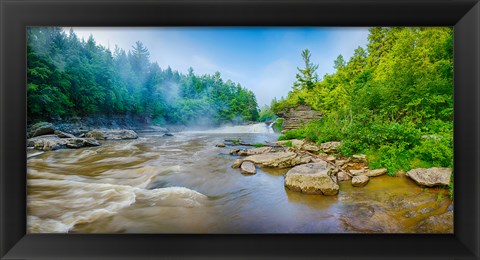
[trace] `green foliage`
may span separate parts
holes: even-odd
[[[169,68],[161,69],[157,63],[151,62],[148,49],[140,42],[136,42],[130,51],[126,52],[116,47],[113,52],[97,44],[92,36],[86,41],[78,39],[72,29],[67,35],[61,28],[51,27],[33,27],[28,29],[27,60],[27,88],[28,92],[27,111],[28,121],[34,121],[67,118],[74,116],[121,115],[133,115],[151,119],[156,124],[206,124],[239,123],[259,120],[259,115],[257,102],[254,93],[229,80],[224,81],[220,74],[196,76],[191,68],[186,76]]]
[[[285,146],[289,147],[293,147],[293,145],[292,141],[287,141],[286,143],[285,141]]]
[[[261,148],[259,147],[263,147],[266,145],[261,143],[256,143],[252,145],[254,146],[252,147]]]
[[[344,156],[359,153],[367,154],[371,168],[386,167],[391,176],[398,171],[418,167],[430,167],[435,166],[452,167],[453,163],[453,29],[446,27],[419,28],[415,27],[391,28],[375,27],[370,29],[367,48],[358,47],[347,62],[340,54],[334,62],[335,73],[325,76],[319,81],[314,81],[312,86],[299,88],[302,84],[295,84],[286,98],[272,101],[271,109],[276,113],[294,107],[303,102],[324,114],[324,119],[308,123],[302,128],[289,131],[280,137],[281,140],[305,138],[318,143],[335,140],[343,142],[340,151]]]
[[[284,118],[277,118],[274,122],[272,126],[273,130],[276,132],[281,132],[283,130],[283,126]]]
[[[277,117],[273,111],[271,110],[269,106],[265,105],[260,109],[259,114],[258,121],[261,122],[272,122],[276,120],[277,118]]]

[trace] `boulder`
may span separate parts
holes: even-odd
[[[83,138],[60,138],[56,135],[44,135],[28,139],[27,144],[28,147],[33,147],[38,150],[46,151],[55,150],[65,148],[77,148],[97,146],[101,145],[97,141],[93,139]]]
[[[369,177],[365,175],[361,175],[357,176],[354,176],[352,179],[352,186],[357,187],[362,187],[366,185],[369,181]]]
[[[225,147],[227,146],[223,143],[219,143],[219,144],[214,145],[217,147]]]
[[[342,171],[339,171],[337,175],[337,179],[339,182],[351,180],[351,177],[349,175]]]
[[[354,176],[364,175],[365,173],[364,169],[354,170],[353,169],[348,171]]]
[[[39,136],[46,135],[54,134],[55,128],[53,124],[46,122],[40,122],[35,124],[30,127],[30,132],[29,130],[28,135],[30,138]]]
[[[272,151],[272,147],[259,147],[261,148],[245,149],[238,152],[238,155],[243,156],[247,156],[259,154],[267,153],[271,151]]]
[[[240,168],[242,174],[247,174],[251,175],[256,174],[256,170],[255,165],[251,162],[247,161],[243,161]]]
[[[55,130],[54,133],[56,135],[60,138],[75,138],[75,136],[71,134],[67,133],[57,130]]]
[[[371,177],[375,177],[386,174],[387,173],[387,169],[385,168],[379,168],[381,169],[368,170],[365,174],[366,176]]]
[[[310,163],[297,166],[289,170],[285,176],[285,180],[284,183],[287,188],[294,191],[297,191],[308,194],[313,194],[334,195],[338,194],[339,189],[339,185],[337,183],[336,175],[332,174],[332,170],[326,162],[319,162],[317,163]]]
[[[329,162],[334,162],[336,158],[337,157],[332,156],[328,156],[328,157],[324,159]]]
[[[355,162],[362,163],[366,163],[367,161],[367,156],[364,154],[356,154],[352,156],[352,161]]]
[[[117,130],[100,130],[96,129],[96,130],[89,131],[85,136],[87,138],[93,138],[97,140],[117,140],[130,139],[134,139],[138,138],[138,137],[137,133],[132,130],[127,130],[123,129]]]
[[[448,186],[450,182],[451,172],[452,174],[452,169],[448,168],[432,167],[434,168],[421,168],[413,169],[407,172],[406,175],[419,185],[428,187],[441,186]]]
[[[341,142],[336,141],[332,141],[330,142],[326,142],[321,144],[320,147],[325,153],[329,154],[333,153],[337,153],[339,148],[341,144]]]
[[[257,165],[263,167],[268,167],[287,168],[295,166],[301,164],[309,163],[312,159],[310,156],[300,155],[293,152],[276,152],[272,153],[266,153],[248,156],[243,160],[252,162]]]
[[[235,160],[231,167],[234,168],[239,168],[243,162],[243,161],[242,159],[239,159]]]

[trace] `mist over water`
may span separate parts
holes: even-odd
[[[214,147],[226,139],[238,139],[252,143],[272,142],[278,138],[269,125],[263,123],[248,126],[224,127],[212,130],[181,132],[169,137],[157,132],[139,133],[140,139],[102,142],[102,146],[75,150],[50,151],[28,158],[28,233],[53,233],[57,232],[88,233],[285,233],[293,232],[304,233],[367,232],[411,232],[420,219],[432,214],[437,214],[446,210],[449,201],[438,201],[436,192],[425,192],[405,178],[377,177],[364,188],[354,188],[348,183],[342,183],[339,196],[304,195],[284,189],[283,176],[289,169],[257,169],[257,175],[245,176],[230,166],[237,157],[229,155],[230,147]],[[381,203],[393,202],[395,197],[416,201],[418,209],[428,207],[434,209],[427,214],[407,219],[403,217],[404,210],[391,210]],[[355,221],[374,209],[376,223],[367,223],[360,230]]]

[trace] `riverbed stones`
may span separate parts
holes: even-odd
[[[227,146],[223,143],[219,143],[214,146],[218,147],[225,147]]]
[[[35,137],[39,136],[46,135],[54,134],[55,128],[55,127],[52,123],[44,122],[40,122],[31,126],[29,133],[28,131],[28,136],[31,137]]]
[[[255,165],[251,162],[247,161],[243,161],[240,168],[242,174],[244,174],[251,175],[256,174],[256,170]]]
[[[284,183],[287,188],[291,190],[300,192],[308,194],[313,194],[334,195],[338,194],[339,188],[338,183],[337,185],[336,175],[332,174],[332,170],[326,162],[320,162],[316,163],[310,163],[296,166],[288,171],[285,177]]]
[[[279,145],[286,146],[287,144],[291,144],[291,147],[299,149],[305,144],[305,142],[304,140],[292,139],[291,140],[287,140],[277,141],[276,144]]]
[[[405,174],[410,178],[416,183],[421,186],[431,187],[438,186],[448,186],[450,182],[450,179],[452,171],[450,168],[432,167],[434,168],[420,168],[412,169]]]
[[[66,140],[66,144],[65,144],[67,148],[72,148],[76,149],[84,147],[90,147],[99,146],[100,144],[99,142],[92,138],[67,138]]]
[[[261,147],[259,148],[245,149],[238,152],[238,155],[241,156],[247,156],[260,154],[267,153],[271,151],[272,151],[272,147]]]
[[[274,152],[270,153],[266,153],[254,155],[249,156],[244,159],[246,161],[250,161],[257,165],[261,167],[266,167],[287,168],[292,167],[297,165],[311,162],[312,158],[309,156],[297,154],[293,152]]]
[[[332,141],[330,142],[326,142],[321,144],[320,147],[325,153],[329,154],[333,153],[337,153],[340,146],[341,146],[341,142],[336,141]]]
[[[236,148],[235,149],[231,149],[229,153],[231,155],[237,155],[240,150],[241,149]]]
[[[365,175],[359,175],[357,176],[353,176],[352,180],[351,182],[352,186],[357,187],[362,187],[366,185],[369,181],[369,177]]]
[[[242,159],[238,159],[236,160],[235,160],[231,167],[234,168],[240,168],[241,164],[242,166],[243,161]]]
[[[379,168],[381,169],[368,170],[365,174],[366,176],[371,177],[375,177],[383,175],[387,173],[387,169],[385,168]]]
[[[121,129],[111,130],[105,130],[95,129],[97,130],[88,131],[90,132],[86,133],[85,137],[89,138],[93,138],[97,140],[116,140],[133,139],[137,139],[138,137],[137,133],[132,130]]]

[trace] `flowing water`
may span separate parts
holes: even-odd
[[[102,146],[73,150],[67,149],[36,154],[28,159],[28,190],[27,212],[28,232],[35,233],[70,232],[77,233],[292,233],[392,232],[397,233],[422,232],[438,232],[443,227],[421,229],[421,223],[428,217],[442,214],[451,209],[451,203],[444,189],[422,189],[406,178],[383,176],[372,178],[369,184],[362,188],[355,188],[348,182],[341,182],[338,196],[307,195],[290,191],[284,187],[284,175],[289,169],[257,169],[257,175],[245,176],[230,166],[237,157],[229,155],[230,147],[214,147],[226,139],[239,139],[253,144],[276,140],[278,136],[265,123],[247,126],[226,127],[208,131],[194,131],[180,132],[170,137],[156,132],[140,133],[138,140],[102,141]]]

